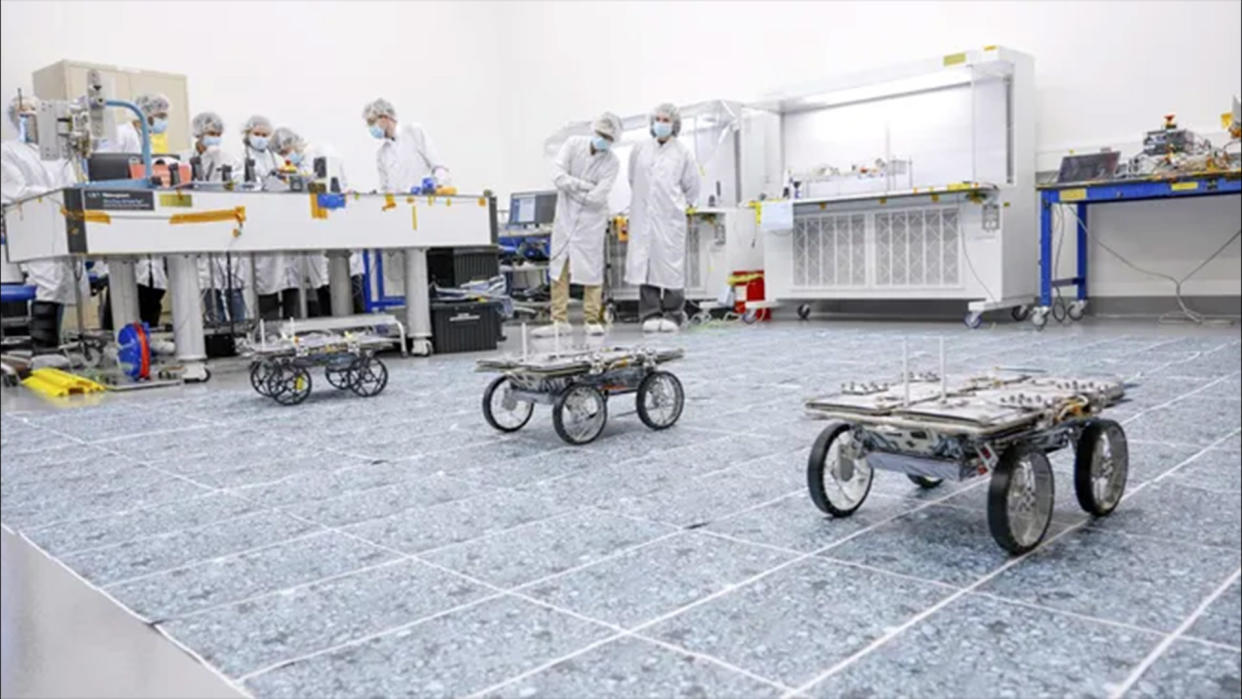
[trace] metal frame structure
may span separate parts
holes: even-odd
[[[259,394],[272,399],[282,405],[296,405],[307,399],[314,384],[308,369],[319,366],[325,367],[325,379],[337,390],[349,390],[362,397],[372,397],[383,391],[388,381],[388,370],[375,353],[392,345],[392,341],[378,336],[347,336],[294,337],[286,338],[269,345],[265,343],[255,350],[256,359],[251,365],[249,374],[251,385]]]
[[[1038,328],[1045,327],[1052,308],[1055,289],[1061,287],[1076,287],[1075,301],[1067,308],[1067,316],[1074,321],[1084,317],[1088,298],[1088,210],[1091,205],[1166,199],[1175,199],[1242,194],[1242,171],[1234,170],[1224,173],[1201,173],[1172,177],[1076,183],[1059,183],[1039,186],[1040,208],[1039,249],[1040,253],[1039,305],[1031,311],[1031,321]],[[1075,206],[1077,251],[1075,276],[1055,280],[1053,206],[1070,205]]]

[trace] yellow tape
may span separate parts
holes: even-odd
[[[385,194],[385,203],[382,208],[382,211],[390,210],[396,207],[395,197],[391,194]]]
[[[235,219],[239,223],[245,222],[245,206],[239,206],[232,209],[225,209],[173,215],[169,219],[169,223],[173,225],[183,224],[221,222]]]
[[[418,226],[417,205],[411,205],[412,219],[412,226],[413,230],[417,230]]]
[[[998,45],[986,45],[983,50],[986,51],[994,51],[998,49]]]
[[[434,196],[428,196],[427,199],[427,204],[430,206],[435,204],[436,202],[436,197]]]
[[[1222,129],[1229,130],[1232,124],[1233,117],[1232,112],[1225,112],[1220,115],[1220,121]]]
[[[1087,190],[1084,188],[1079,188],[1075,189],[1069,189],[1061,190],[1059,198],[1060,202],[1072,202],[1085,200],[1087,197]]]
[[[1171,191],[1192,191],[1198,189],[1200,183],[1193,181],[1188,182],[1177,182],[1170,185]]]
[[[90,222],[109,224],[111,223],[110,217],[106,212],[94,210],[90,210],[77,212],[73,212],[61,207],[60,211],[62,215],[68,218],[75,218]]]
[[[177,192],[179,193],[163,193],[159,195],[159,200],[160,206],[167,207],[192,207],[192,197],[188,194]]]
[[[311,219],[327,219],[327,211],[319,205],[318,193],[310,193],[310,199]]]
[[[962,64],[966,62],[967,57],[965,52],[945,55],[943,59],[943,65],[947,67],[955,65]]]
[[[411,196],[407,196],[406,199],[406,203],[410,204],[414,204],[415,200],[415,197]]]
[[[956,191],[963,191],[977,188],[976,183],[965,182],[946,185],[946,189],[951,192]]]
[[[478,198],[478,206],[483,207],[487,206],[487,198],[482,196]]]
[[[939,202],[940,200],[940,195],[935,193],[931,194],[931,201],[934,202]]]

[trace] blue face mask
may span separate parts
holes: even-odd
[[[212,136],[208,135],[202,137],[202,142],[204,146],[208,148],[219,146],[222,140],[220,136]]]
[[[285,156],[288,161],[294,165],[300,165],[303,161],[304,157],[302,153],[294,151]]]
[[[267,137],[259,136],[250,136],[249,142],[252,148],[259,151],[263,151],[267,149],[269,140]]]
[[[150,133],[159,134],[163,133],[166,131],[168,124],[167,119],[154,119],[149,126]]]
[[[592,140],[592,144],[597,152],[606,152],[611,148],[612,142],[605,138],[597,135]]]
[[[656,121],[652,126],[652,131],[655,137],[662,139],[667,138],[672,135],[673,128],[672,123]]]
[[[384,129],[378,124],[374,124],[369,127],[370,134],[375,138],[378,139],[384,139],[386,136]]]

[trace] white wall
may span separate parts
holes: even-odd
[[[342,153],[352,186],[365,190],[376,185],[374,154],[376,146],[360,116],[364,103],[382,95],[394,103],[400,116],[424,124],[463,190],[477,191],[496,184],[501,140],[496,117],[496,93],[502,77],[494,16],[498,6],[487,3],[253,3],[7,2],[2,3],[3,66],[0,81],[5,103],[20,88],[29,92],[32,72],[64,58],[186,74],[191,111],[215,110],[226,120],[225,143],[240,153],[239,127],[250,114],[260,113]],[[6,139],[13,132],[5,121]]]
[[[387,95],[404,115],[424,122],[463,190],[494,189],[502,193],[549,186],[541,143],[561,125],[609,109],[624,115],[640,112],[663,100],[685,103],[716,98],[751,99],[785,85],[992,44],[1011,46],[1036,57],[1040,168],[1054,167],[1065,148],[1133,147],[1144,131],[1159,126],[1161,114],[1175,110],[1184,126],[1217,133],[1217,119],[1242,84],[1242,4],[1226,2],[1054,2],[614,3],[242,3],[3,2],[1,88],[4,96],[29,87],[31,71],[65,58],[186,73],[192,109],[217,109],[234,127],[256,109],[342,151],[351,178],[363,188],[374,185],[373,145],[358,115],[365,100]],[[1134,260],[1180,276],[1240,226],[1238,199],[1202,205],[1136,204],[1099,210],[1092,224]],[[1164,294],[1170,285],[1103,262],[1093,271],[1094,294]],[[1186,288],[1188,293],[1242,294],[1237,244]],[[163,50],[154,38],[171,33],[186,40],[180,51]]]

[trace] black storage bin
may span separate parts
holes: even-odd
[[[470,281],[489,279],[499,274],[498,250],[494,245],[477,247],[431,248],[427,251],[428,280],[441,287],[458,287]]]
[[[495,350],[499,339],[500,325],[499,319],[500,303],[495,301],[432,301],[431,312],[434,351],[438,354],[473,351]]]

